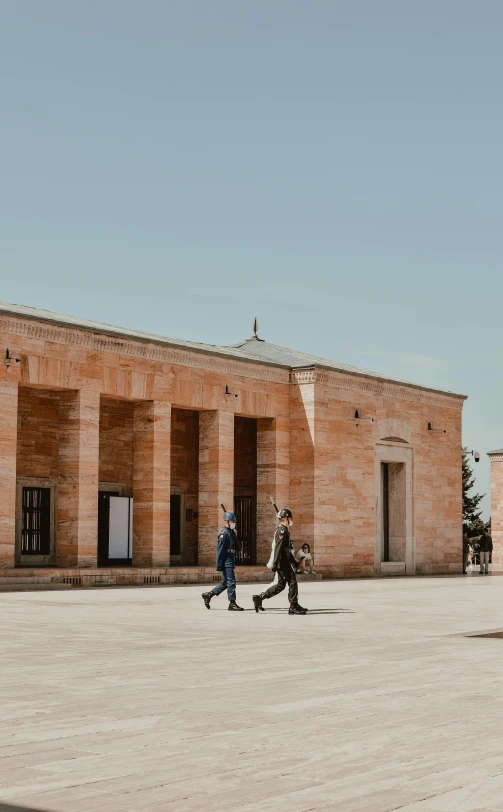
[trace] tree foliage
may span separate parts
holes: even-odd
[[[480,503],[485,494],[470,494],[475,484],[475,477],[472,469],[469,463],[470,455],[467,448],[462,448],[462,486],[463,508],[463,530],[467,533],[469,538],[480,536],[484,528],[490,529],[490,520],[485,523],[481,517],[482,510],[478,508]]]

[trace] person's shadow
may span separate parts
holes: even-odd
[[[333,608],[331,609],[308,609],[307,615],[334,614],[339,614],[354,613],[353,610],[346,609],[342,608]],[[266,612],[288,613],[288,608],[283,608],[267,607]]]
[[[332,608],[330,609],[308,609],[307,615],[334,614],[347,614],[349,613],[354,614],[353,610],[342,608]],[[288,607],[266,607],[263,612],[257,614],[276,613],[288,613]],[[256,612],[255,608],[244,607],[242,611],[249,612]],[[223,611],[227,612],[229,610],[222,608],[212,607],[212,611]],[[3,811],[0,806],[0,812],[4,812]],[[31,810],[27,811],[31,812]]]
[[[0,802],[0,812],[46,812],[48,811],[41,808],[36,809],[29,807],[7,804]]]

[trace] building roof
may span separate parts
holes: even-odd
[[[487,452],[488,457],[489,456],[499,454],[503,454],[503,449],[499,449],[495,450]]]
[[[463,399],[467,396],[419,385],[355,367],[286,348],[260,339],[256,335],[235,345],[223,346],[187,341],[91,321],[75,317],[63,315],[36,308],[0,302],[0,314],[10,315],[63,327],[73,327],[110,336],[153,343],[174,348],[190,350],[206,354],[227,356],[239,360],[256,363],[293,370],[303,370],[317,368],[342,372],[383,382],[388,382]]]

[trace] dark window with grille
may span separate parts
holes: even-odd
[[[50,488],[23,487],[22,498],[22,528],[21,551],[22,555],[50,555]]]

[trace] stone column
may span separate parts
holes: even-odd
[[[59,479],[57,499],[57,532],[56,551],[57,565],[64,568],[97,566],[98,488],[99,472],[99,437],[100,395],[97,391],[82,389],[75,391],[62,391],[60,398]]]
[[[269,498],[273,496],[278,508],[289,507],[289,444],[288,421],[277,418],[262,418],[257,420],[257,564],[265,564],[270,556],[272,539],[277,523],[275,512]]]
[[[220,496],[227,510],[234,511],[234,413],[221,410],[201,411],[199,417],[199,513],[198,560],[201,566],[214,566],[218,530],[222,527],[222,511],[216,497]]]
[[[18,381],[0,380],[0,490],[1,494],[0,509],[0,567],[10,568],[14,567],[15,561],[16,480],[17,436],[18,394]]]
[[[170,502],[171,480],[170,470],[171,460],[171,404],[161,401],[142,401],[135,404],[133,429],[133,567],[168,567],[170,563]]]
[[[503,465],[503,450],[489,453],[491,468],[491,529],[490,533],[493,540],[493,544],[494,548],[492,557],[493,565],[503,569]]]
[[[320,552],[324,553],[323,544],[324,533],[318,532],[317,539],[319,543],[314,551],[316,513],[315,508],[315,415],[317,403],[316,388],[317,372],[294,372],[294,382],[290,389],[290,429],[291,433],[290,462],[290,501],[295,523],[293,536],[296,550],[305,542],[309,544],[312,552],[316,552],[315,562],[318,563]],[[319,483],[317,483],[316,496],[320,491]]]

